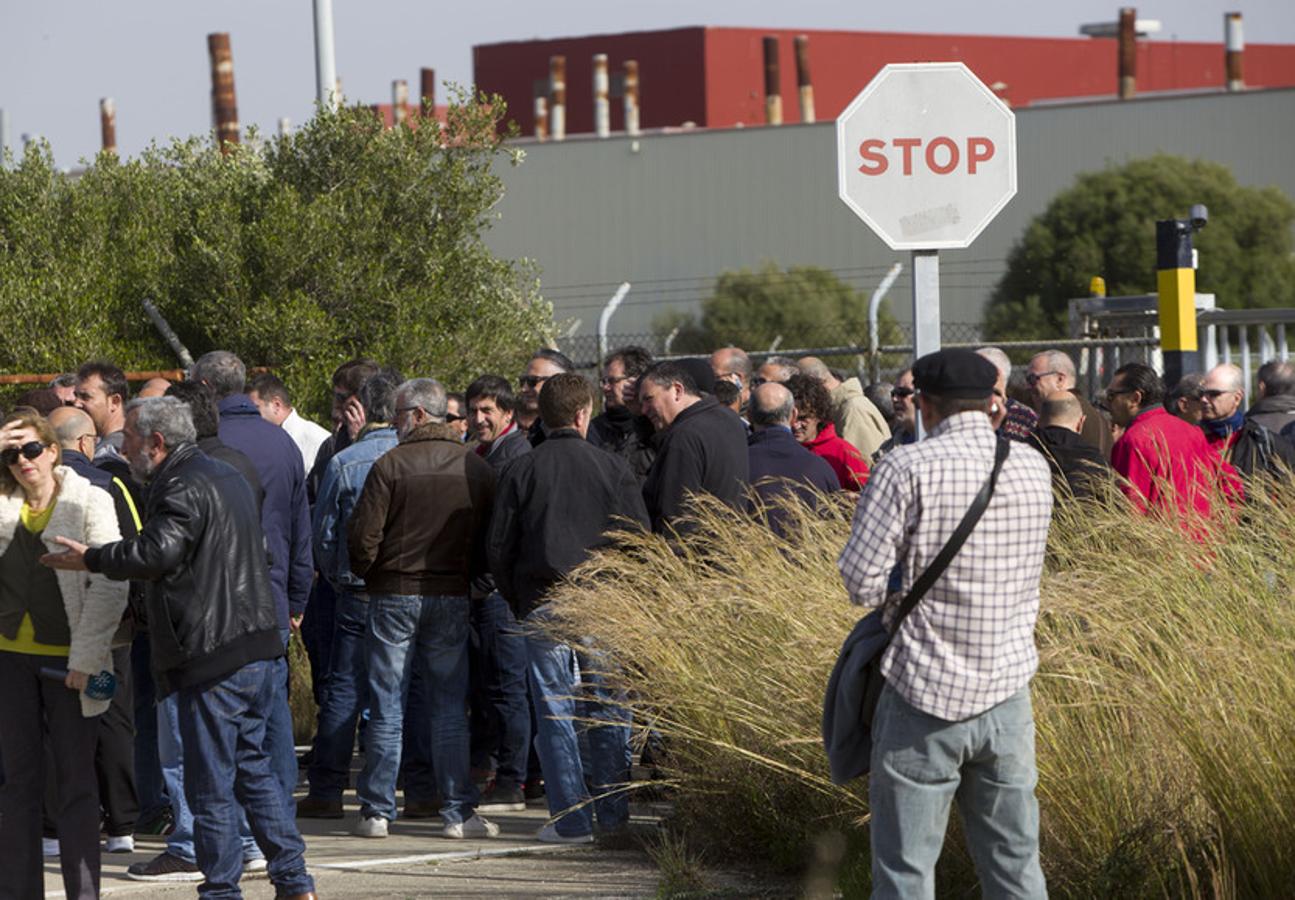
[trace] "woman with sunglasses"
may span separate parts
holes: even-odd
[[[0,892],[17,897],[44,896],[41,830],[44,780],[57,778],[59,808],[53,811],[61,846],[60,863],[67,898],[96,898],[100,881],[99,804],[94,762],[98,716],[108,708],[109,700],[94,699],[85,693],[90,677],[112,669],[110,645],[126,604],[127,585],[97,575],[53,570],[39,563],[43,555],[63,549],[52,538],[61,535],[96,546],[120,539],[112,496],[61,464],[61,450],[52,427],[35,410],[20,407],[0,425],[0,686],[0,751],[6,778],[0,794]],[[46,771],[46,742],[54,771]]]

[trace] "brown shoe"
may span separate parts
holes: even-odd
[[[293,895],[276,895],[276,900],[318,900],[317,894],[314,892],[308,892],[308,893]]]
[[[304,818],[327,819],[342,819],[344,815],[341,799],[331,799],[308,796],[297,802],[297,817]]]

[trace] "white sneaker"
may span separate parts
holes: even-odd
[[[135,849],[134,839],[132,835],[124,835],[120,836],[108,836],[104,845],[104,849],[107,853],[122,854],[133,853]]]
[[[42,853],[45,858],[60,857],[60,841],[56,838],[52,839],[42,837]]]
[[[253,873],[266,871],[269,866],[265,857],[255,857],[253,858],[248,858],[243,861],[243,873]]]
[[[442,833],[444,837],[454,839],[477,838],[492,838],[498,836],[500,832],[499,826],[483,818],[479,815],[475,814],[470,818],[464,821],[445,825]]]
[[[357,836],[368,838],[386,838],[388,834],[388,821],[381,816],[365,817],[361,818],[353,832]]]
[[[546,823],[536,834],[535,839],[541,842],[555,844],[586,844],[594,842],[594,837],[592,833],[578,836],[564,836],[557,831],[555,823]]]

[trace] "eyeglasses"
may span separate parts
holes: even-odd
[[[423,408],[417,404],[412,406],[396,407],[394,411],[396,415],[399,415],[417,410],[422,410]]]
[[[18,448],[6,448],[0,455],[0,460],[6,465],[12,465],[17,462],[19,453],[28,460],[34,460],[44,453],[47,445],[37,441],[30,441]]]
[[[540,386],[552,376],[530,375],[523,375],[518,378],[519,386],[523,388],[536,388]]]
[[[1205,399],[1214,400],[1226,394],[1235,392],[1230,390],[1206,389],[1201,391],[1199,395],[1199,399]]]
[[[904,387],[894,387],[891,392],[892,398],[904,398],[912,396],[916,393],[915,389]]]
[[[1108,388],[1105,392],[1105,397],[1108,404],[1115,397],[1124,394],[1132,392],[1137,389],[1129,388],[1112,389]]]
[[[447,423],[451,423],[461,421],[466,421],[467,417],[462,415],[447,413],[445,417]]]
[[[627,380],[630,380],[631,376],[621,376],[619,377],[604,377],[600,379],[600,384],[603,386],[615,386]]]
[[[1027,384],[1032,387],[1036,385],[1045,377],[1062,374],[1054,369],[1046,372],[1040,373],[1027,372],[1024,377]]]

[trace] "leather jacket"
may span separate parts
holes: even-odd
[[[152,667],[160,696],[222,678],[251,662],[277,658],[285,654],[269,580],[268,558],[254,495],[243,475],[227,464],[212,459],[188,442],[173,449],[157,468],[148,485],[144,526],[136,537],[86,551],[86,567],[114,579],[139,579],[147,582],[145,603],[152,647]]]

